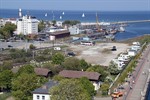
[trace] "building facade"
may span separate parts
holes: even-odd
[[[27,16],[28,15],[24,16],[18,19],[17,24],[17,32],[18,36],[20,34],[26,35],[31,34],[38,34],[38,22],[39,22],[35,17]]]
[[[32,92],[33,96],[33,100],[50,100],[50,96],[51,96],[49,92],[50,89],[54,86],[58,85],[58,82],[51,80],[50,81],[46,83],[41,87],[36,89]]]

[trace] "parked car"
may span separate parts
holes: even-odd
[[[9,48],[14,46],[12,46],[12,45],[8,45]]]
[[[73,52],[68,52],[67,55],[70,56],[75,56],[75,53]]]
[[[116,51],[116,49],[117,51],[116,46],[113,46],[111,50],[114,51]]]
[[[117,98],[123,96],[123,92],[115,92],[110,95],[114,98]]]

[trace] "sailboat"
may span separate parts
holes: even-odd
[[[82,17],[85,17],[84,13],[83,12]]]
[[[45,13],[45,17],[47,17],[47,13]]]
[[[119,31],[121,32],[125,32],[125,28],[121,26],[120,27]]]
[[[62,16],[63,15],[66,13],[62,12]]]
[[[62,19],[62,16],[60,16],[60,19]]]

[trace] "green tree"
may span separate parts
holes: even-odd
[[[117,64],[115,64],[115,63],[111,61],[109,66],[108,69],[110,73],[110,74],[114,75],[118,75],[120,73],[120,69],[119,71]]]
[[[19,75],[23,73],[32,74],[30,73],[34,74],[35,72],[34,71],[34,67],[30,65],[25,65],[23,66],[18,70],[17,75]]]
[[[9,70],[13,68],[12,61],[4,61],[2,65],[1,64],[1,68],[0,71],[7,70]]]
[[[37,49],[35,48],[37,47],[32,44],[31,43],[29,47],[30,49],[31,50]]]
[[[10,89],[11,87],[11,83],[13,76],[13,74],[11,70],[4,70],[4,71],[0,73],[0,90],[6,89]]]
[[[11,23],[6,23],[4,27],[2,28],[1,35],[3,35],[5,39],[7,39],[12,36],[13,36],[14,33],[12,32],[16,30],[16,25],[15,25]]]
[[[101,86],[100,91],[101,89],[102,95],[108,95],[109,85],[110,84],[103,83]]]
[[[84,70],[86,70],[89,66],[89,64],[83,59],[81,59],[80,62],[80,67]]]
[[[20,74],[17,78],[13,79],[12,84],[12,93],[14,97],[18,100],[29,100],[29,97],[31,100],[32,92],[33,90],[40,86],[39,79],[35,74],[21,73],[23,74]]]
[[[56,24],[56,20],[53,20],[52,23],[54,26]]]
[[[86,71],[93,72],[97,72],[101,74],[100,80],[104,82],[105,79],[108,75],[107,69],[105,67],[98,65],[93,66],[89,67]]]
[[[52,58],[52,62],[55,64],[62,64],[60,63],[64,62],[65,57],[60,53],[56,53]]]
[[[41,23],[38,24],[38,32],[42,31],[45,27],[44,21],[43,20],[39,22]]]
[[[82,70],[82,69],[80,65],[80,60],[76,58],[72,57],[68,57],[70,58],[65,59],[64,63],[62,64],[65,69],[72,70]]]
[[[73,20],[67,20],[63,22],[63,25],[72,25],[70,26],[75,25],[80,23],[80,21],[74,20]]]
[[[79,81],[75,79],[66,79],[59,82],[61,83],[57,86],[54,86],[54,87],[50,89],[51,99],[52,100],[91,100],[91,98],[88,92],[85,90],[80,82],[81,81]]]
[[[96,92],[94,89],[94,87],[92,83],[85,77],[79,79],[81,83],[82,84],[84,89],[87,90],[88,93],[92,96],[94,96]]]

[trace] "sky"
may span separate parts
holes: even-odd
[[[4,9],[2,8],[9,9],[20,9],[18,8],[27,9],[46,10],[73,10],[90,11],[150,11],[150,0],[0,0],[0,9]]]

